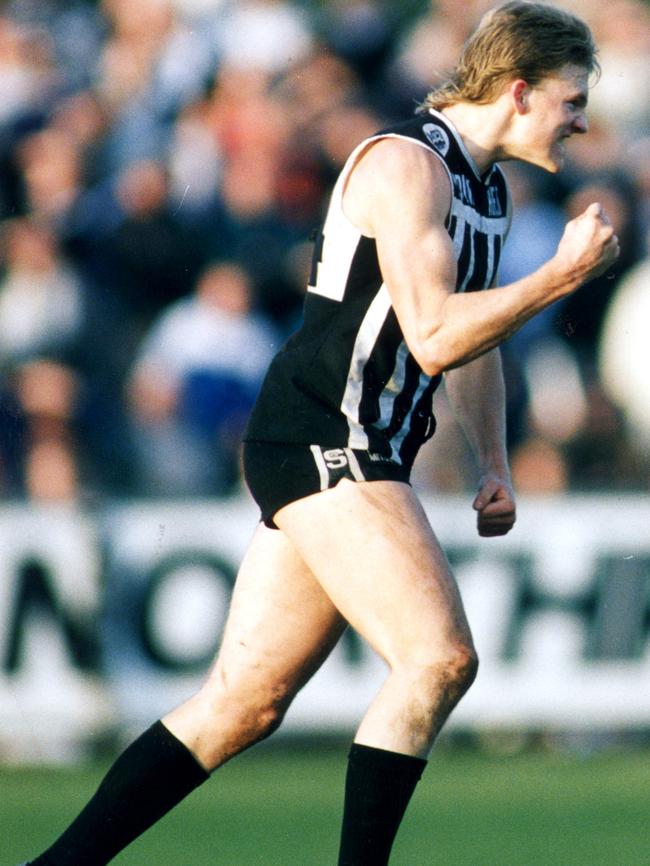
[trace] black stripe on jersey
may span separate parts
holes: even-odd
[[[414,399],[420,379],[421,371],[412,355],[409,353],[406,358],[405,365],[405,379],[403,389],[394,401],[391,419],[386,431],[390,439],[401,429],[405,419],[412,408]]]
[[[315,230],[311,238],[314,244],[311,262],[311,267],[308,285],[315,286],[318,278],[318,267],[322,260],[323,247],[324,241],[324,235],[322,229]]]
[[[370,424],[375,424],[381,417],[380,399],[394,371],[396,359],[396,352],[402,340],[402,334],[394,311],[391,307],[382,326],[376,342],[363,370],[363,379],[362,396],[359,408],[359,423],[364,427]]]
[[[432,436],[435,430],[436,424],[432,411],[432,405],[433,395],[442,380],[442,374],[432,378],[413,408],[409,429],[399,449],[399,455],[403,465],[410,466],[414,460],[421,445]]]
[[[362,235],[353,256],[345,288],[344,297],[345,302],[350,305],[350,309],[356,309],[361,313],[365,313],[369,299],[373,297],[381,283],[381,277],[375,240]]]

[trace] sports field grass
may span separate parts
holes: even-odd
[[[434,756],[405,819],[390,866],[648,866],[650,862],[650,751],[599,754],[588,758],[553,754],[530,753],[506,758],[440,747]],[[279,746],[265,745],[237,759],[114,861],[119,866],[331,866],[335,865],[341,797],[345,767],[345,748],[290,746],[284,743]],[[44,846],[86,800],[95,787],[106,765],[97,764],[81,769],[0,769],[0,866],[11,866]]]

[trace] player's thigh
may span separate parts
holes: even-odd
[[[328,595],[343,615],[393,667],[412,661],[422,654],[429,658],[437,653],[443,658],[453,646],[472,647],[471,635],[458,589],[446,559],[417,497],[408,485],[393,481],[351,482],[343,480],[335,487],[285,506],[275,516],[275,521],[291,540]]]
[[[235,585],[221,647],[210,679],[233,690],[275,689],[279,696],[285,692],[289,698],[304,684],[325,659],[342,633],[345,623],[338,611],[284,532],[260,525],[241,564]]]

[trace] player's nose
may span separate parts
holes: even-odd
[[[588,122],[587,117],[585,113],[581,113],[576,116],[573,122],[572,127],[572,132],[579,134],[585,134],[588,130]]]

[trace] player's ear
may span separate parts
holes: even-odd
[[[516,111],[519,114],[526,114],[529,109],[529,100],[531,88],[527,82],[522,79],[517,79],[511,83],[509,90],[512,101]]]

